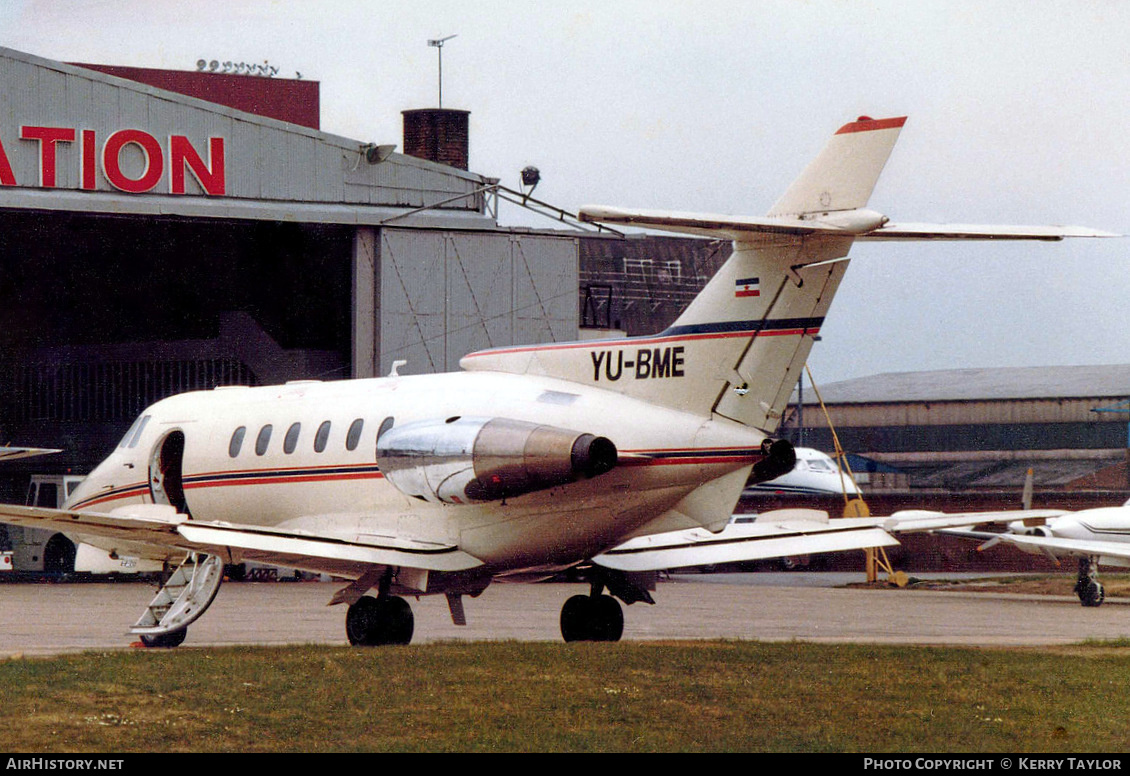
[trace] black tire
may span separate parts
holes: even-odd
[[[397,597],[379,599],[369,596],[364,596],[349,608],[346,619],[346,633],[350,644],[356,646],[379,646],[397,644],[405,645],[410,643],[414,630],[414,616],[410,606],[405,599]]]
[[[406,645],[410,643],[414,632],[414,616],[410,606],[405,599],[398,597],[390,597],[383,602],[384,636],[385,640],[380,643],[389,644]]]
[[[187,633],[187,628],[183,628],[178,630],[163,634],[155,635],[141,635],[141,642],[148,648],[174,648],[180,645],[185,640]]]
[[[590,632],[593,641],[616,642],[621,639],[624,625],[623,611],[618,601],[610,595],[602,595],[591,600],[590,611]]]
[[[77,549],[75,544],[62,534],[55,534],[49,539],[44,548],[43,557],[43,571],[52,574],[70,574],[74,572]]]
[[[1105,599],[1105,590],[1102,584],[1097,582],[1090,582],[1082,587],[1079,593],[1080,602],[1085,607],[1097,607],[1101,605]]]
[[[591,623],[592,597],[585,595],[576,595],[569,598],[562,607],[560,618],[561,631],[564,641],[568,643],[592,640]]]
[[[379,605],[377,599],[370,596],[364,596],[348,608],[346,619],[346,633],[350,644],[354,646],[374,646],[373,638],[379,619]]]

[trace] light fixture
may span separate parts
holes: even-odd
[[[368,143],[361,146],[359,150],[369,164],[374,165],[384,162],[390,157],[397,147],[396,144],[386,144],[380,145],[372,143]]]
[[[540,172],[537,167],[527,166],[521,170],[520,175],[523,192],[523,203],[530,196],[540,181]]]

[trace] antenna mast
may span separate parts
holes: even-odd
[[[442,50],[444,43],[458,36],[454,34],[440,39],[432,39],[428,40],[428,45],[437,48],[438,60],[438,107],[442,109]]]

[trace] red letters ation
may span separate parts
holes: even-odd
[[[19,139],[38,143],[39,187],[56,189],[59,185],[59,144],[79,141],[77,186],[82,190],[95,191],[99,188],[99,166],[103,177],[115,188],[126,193],[146,193],[156,188],[164,175],[166,159],[169,165],[168,185],[171,194],[186,194],[187,173],[191,174],[205,195],[222,196],[226,194],[225,144],[222,137],[208,137],[207,162],[185,135],[170,135],[167,152],[153,135],[139,129],[122,129],[112,133],[105,142],[99,155],[96,130],[45,126],[21,125]],[[0,186],[19,186],[4,145],[0,142]],[[65,162],[75,158],[64,151],[62,157]],[[139,151],[141,163],[140,175],[136,166]]]
[[[2,144],[0,144],[0,185],[11,186],[16,186],[17,183],[8,158],[3,148]]]
[[[75,138],[75,129],[51,127],[21,126],[21,139],[36,140],[40,142],[40,154],[39,175],[41,187],[52,188],[57,186],[56,142],[73,142]]]
[[[151,135],[140,130],[124,129],[114,133],[107,139],[102,156],[104,176],[115,188],[128,193],[144,193],[154,188],[161,178],[164,163],[162,150],[157,140]],[[135,144],[141,149],[145,157],[145,167],[140,178],[132,179],[125,175],[120,166],[120,156],[123,149],[130,144]]]
[[[200,156],[184,136],[172,135],[169,142],[170,156],[170,189],[172,194],[185,194],[185,167],[189,169],[205,193],[211,196],[223,196],[226,192],[223,138],[214,137],[209,139],[209,164],[205,165]]]

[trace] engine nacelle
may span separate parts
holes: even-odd
[[[1009,532],[1015,534],[1047,538],[1054,536],[1050,529],[1045,525],[1032,525],[1027,522],[1022,520],[1008,522],[1007,528]]]
[[[387,430],[377,440],[377,463],[386,479],[404,494],[425,500],[456,504],[471,501],[492,501],[545,489],[605,473],[617,465],[618,455],[615,445],[607,438],[550,426],[502,418],[469,418],[458,417],[442,421],[422,421]]]
[[[767,439],[762,442],[762,450],[766,457],[754,465],[749,482],[755,484],[775,479],[792,471],[796,466],[797,458],[794,446],[786,440],[775,440]]]

